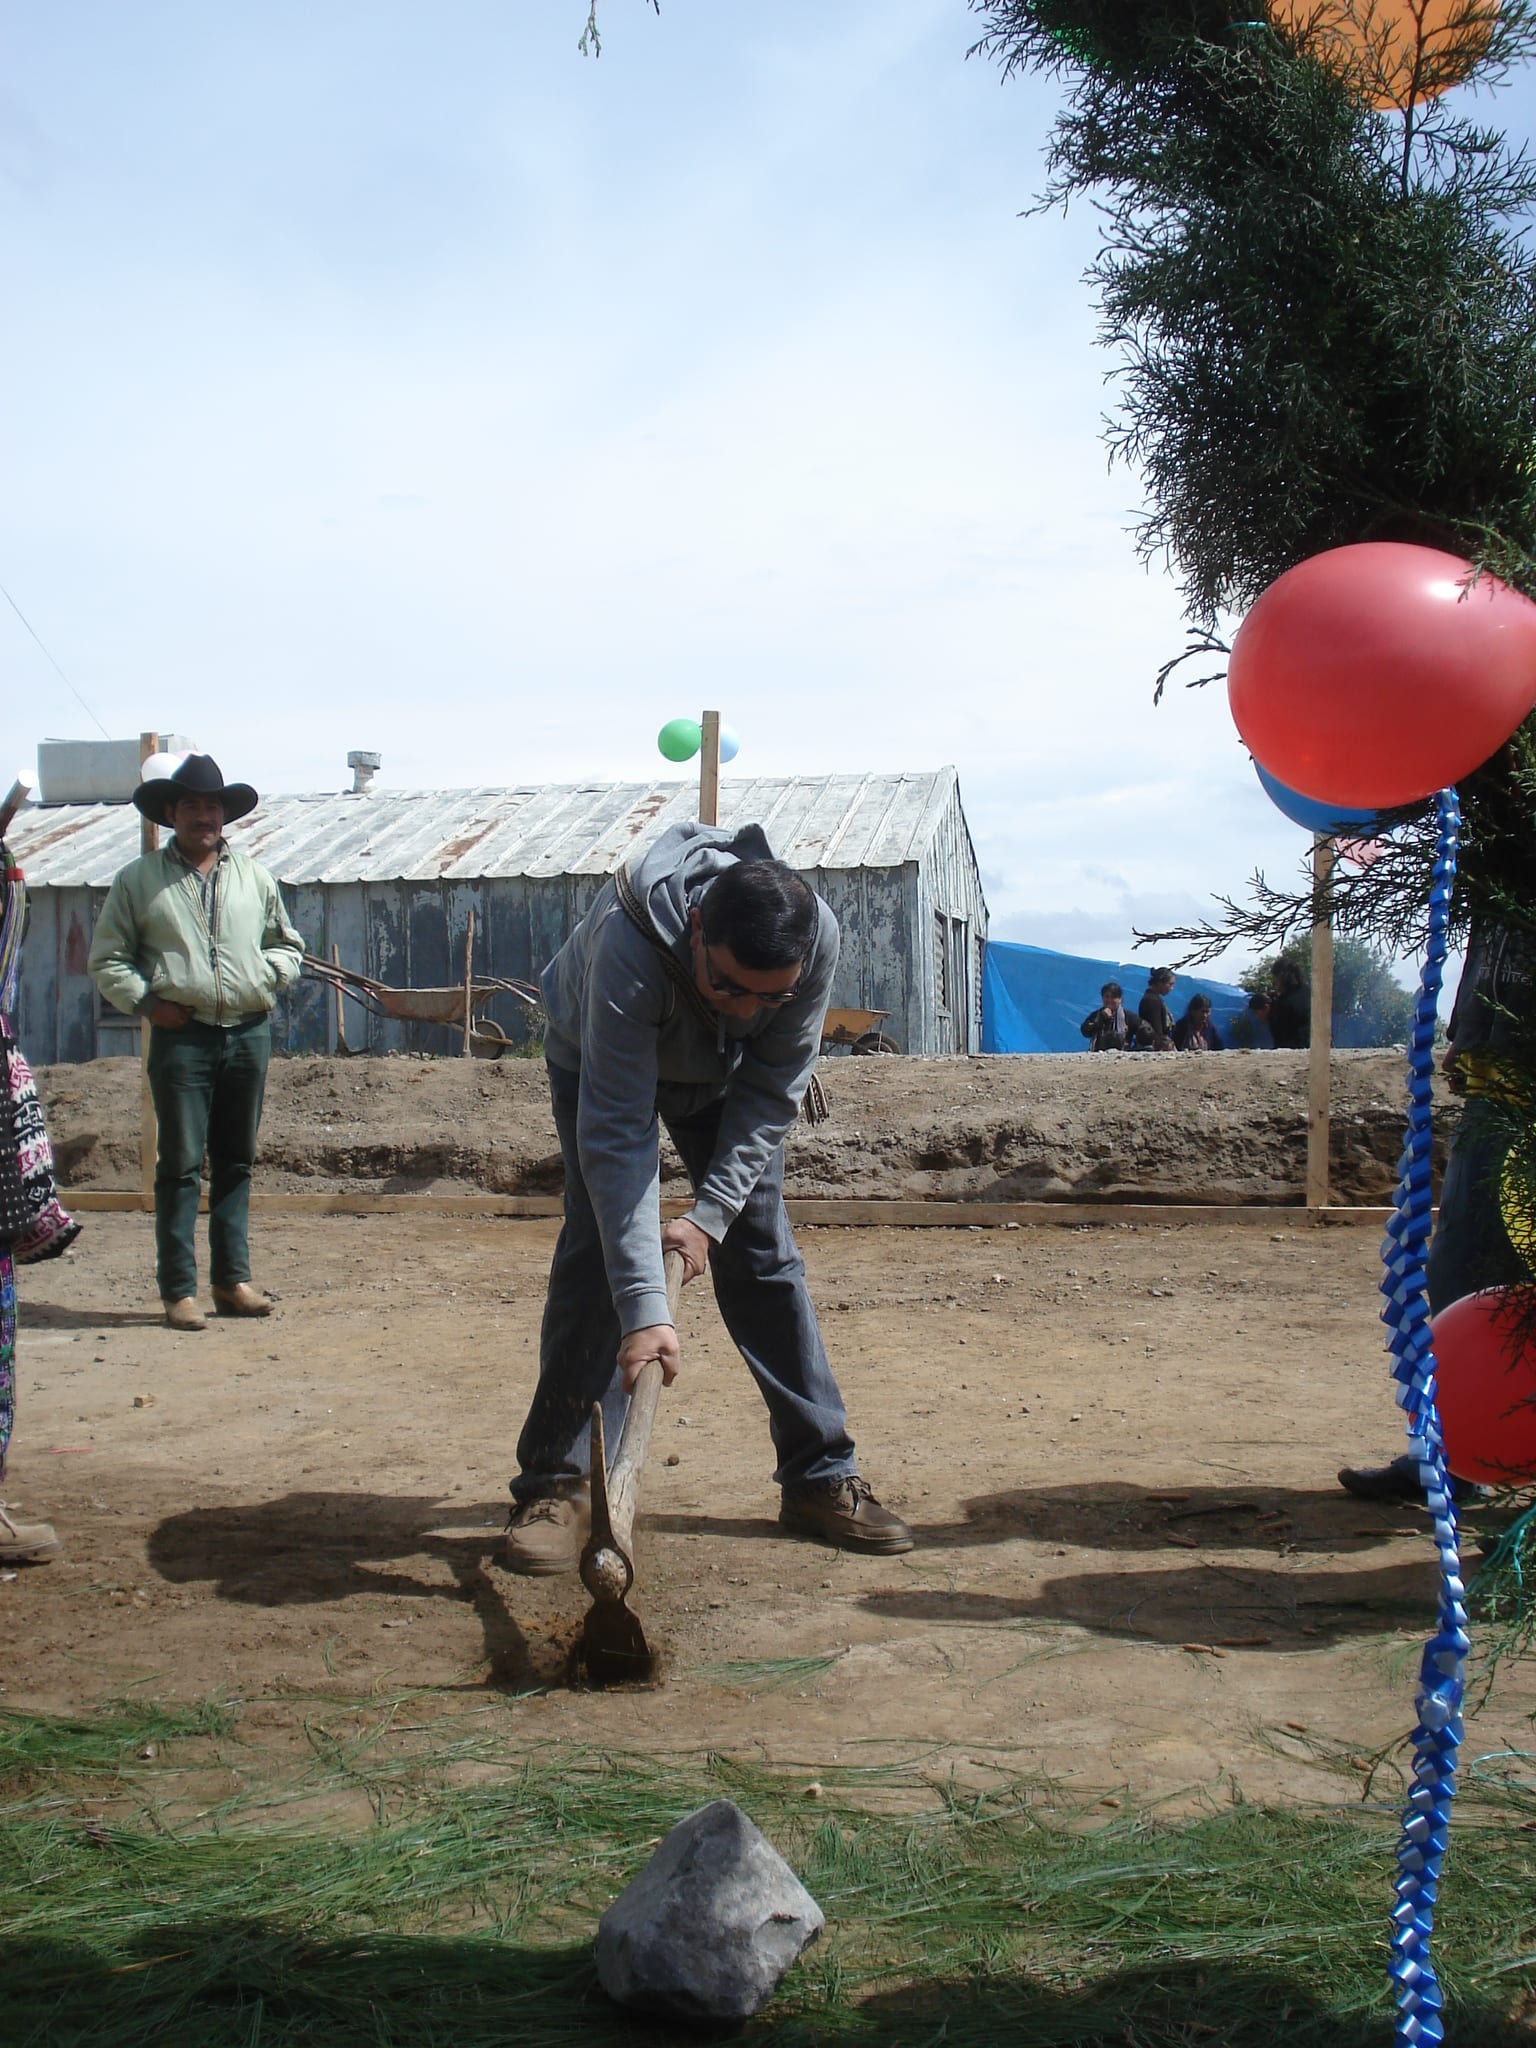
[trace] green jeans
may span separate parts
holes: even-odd
[[[214,1287],[231,1287],[250,1278],[248,1242],[249,1193],[271,1046],[270,1018],[263,1016],[224,1028],[190,1022],[178,1031],[152,1027],[147,1070],[158,1122],[158,1153],[155,1183],[157,1279],[161,1300],[174,1301],[197,1293],[196,1226],[203,1159],[208,1159],[210,1278]]]

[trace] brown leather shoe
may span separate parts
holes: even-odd
[[[203,1331],[208,1326],[195,1297],[190,1296],[163,1302],[166,1324],[173,1329],[186,1332]]]
[[[220,1315],[240,1317],[265,1317],[271,1314],[272,1305],[266,1298],[257,1293],[249,1283],[243,1281],[231,1287],[212,1287],[212,1293],[216,1311]]]
[[[508,1570],[531,1577],[576,1572],[591,1525],[589,1488],[581,1484],[567,1492],[536,1497],[515,1507],[510,1520],[505,1543],[505,1560]]]
[[[780,1526],[797,1534],[816,1537],[843,1549],[880,1554],[900,1554],[915,1547],[911,1530],[899,1517],[879,1504],[866,1481],[856,1474],[827,1487],[781,1493]]]
[[[18,1523],[0,1506],[0,1567],[47,1562],[61,1553],[63,1546],[51,1525]]]

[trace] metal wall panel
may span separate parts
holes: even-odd
[[[24,944],[18,989],[16,1021],[22,1047],[32,1064],[48,1063],[57,1059],[58,1008],[57,941],[59,915],[67,899],[67,891],[43,891],[29,898],[29,920]]]
[[[87,961],[97,918],[107,893],[73,889],[65,892],[58,908],[56,936],[55,1057],[63,1061],[91,1060],[98,1051],[98,1014],[105,1008],[87,972]],[[113,1035],[117,1040],[109,1049],[138,1051],[138,1023],[108,1009],[107,1016],[122,1021]],[[23,955],[23,975],[27,973],[27,959]]]

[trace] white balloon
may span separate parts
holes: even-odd
[[[191,750],[176,752],[157,752],[148,756],[142,765],[142,780],[146,782],[170,777],[190,756]]]

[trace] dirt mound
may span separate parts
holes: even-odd
[[[802,1197],[1009,1200],[1106,1200],[1241,1203],[1299,1200],[1303,1190],[1307,1112],[1306,1055],[1234,1053],[1201,1056],[1153,1055],[827,1059],[820,1068],[834,1114],[821,1126],[798,1125],[788,1149],[788,1191]],[[557,1193],[563,1179],[542,1064],[532,1061],[468,1062],[413,1057],[287,1058],[273,1063],[262,1135],[261,1185],[266,1189]],[[80,1189],[138,1186],[140,1074],[136,1060],[111,1059],[39,1071],[64,1185]],[[1331,1148],[1334,1201],[1380,1203],[1392,1192],[1405,1112],[1404,1060],[1399,1052],[1347,1052],[1334,1055]],[[677,1161],[667,1157],[668,1177],[681,1178]]]

